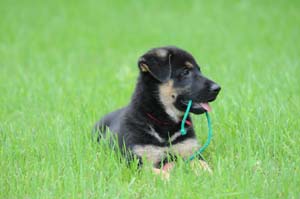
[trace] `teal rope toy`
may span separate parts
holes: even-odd
[[[192,100],[189,100],[186,111],[185,112],[184,116],[181,123],[181,135],[186,135],[187,132],[186,131],[184,127],[184,126],[186,122],[186,120],[190,111],[190,109],[192,105]]]
[[[209,115],[207,111],[205,113],[207,121],[208,129],[208,136],[206,141],[204,145],[197,151],[192,155],[189,157],[188,161],[192,161],[194,159],[198,156],[200,156],[204,159],[201,153],[207,148],[211,141],[212,137],[212,131],[211,120]],[[186,131],[184,127],[184,125],[186,122],[186,120],[190,111],[190,109],[192,105],[192,100],[189,100],[189,102],[183,118],[181,124],[181,131],[180,129],[181,135],[186,135],[187,132]]]

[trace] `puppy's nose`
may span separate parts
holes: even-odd
[[[213,91],[211,92],[218,94],[216,93],[220,93],[218,92],[222,89],[221,88],[218,84],[215,83],[211,85],[213,86],[210,87],[210,91]]]

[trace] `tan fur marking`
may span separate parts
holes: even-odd
[[[159,94],[160,100],[164,106],[167,113],[177,122],[178,122],[180,118],[183,114],[181,111],[177,110],[173,104],[175,101],[178,95],[177,91],[174,89],[173,84],[174,83],[173,80],[169,80],[169,81],[159,86]]]
[[[199,148],[200,147],[196,138],[191,138],[183,141],[179,143],[173,145],[169,147],[163,147],[151,145],[135,145],[133,148],[133,152],[137,155],[145,158],[149,161],[153,163],[154,165],[158,163],[164,158],[165,158],[166,152],[171,153],[173,153],[180,156],[184,158],[187,158],[196,152]]]
[[[171,151],[176,154],[181,156],[182,157],[186,158],[190,156],[196,152],[199,148],[200,147],[196,138],[190,138],[171,146]]]
[[[209,165],[204,161],[202,160],[194,160],[190,162],[191,167],[193,171],[194,171],[197,176],[198,176],[203,172],[201,171],[205,171],[209,173],[210,174],[214,173],[213,172]]]
[[[163,49],[157,49],[155,52],[157,56],[163,58],[167,56],[168,52],[167,50]]]
[[[151,145],[137,145],[133,147],[133,152],[139,156],[142,157],[146,158],[146,159],[154,164],[158,163],[160,161],[164,158],[165,154],[166,147],[162,147]]]
[[[185,62],[185,66],[189,68],[193,68],[195,66],[193,64],[187,61]]]
[[[141,67],[142,72],[148,72],[149,71],[149,67],[145,64],[142,64]]]
[[[159,175],[160,175],[162,180],[164,180],[168,181],[170,177],[170,175],[169,171],[165,171],[157,168],[153,168],[152,170],[154,174]]]
[[[176,94],[177,96],[177,94],[173,87],[173,82],[174,84],[173,80],[169,80],[169,81],[163,84],[159,87],[160,95],[161,99],[165,101],[164,102],[167,104],[170,104],[174,102],[175,101],[172,97],[172,95]]]

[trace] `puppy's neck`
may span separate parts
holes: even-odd
[[[164,109],[166,112],[170,117],[172,119],[177,123],[180,121],[184,113],[178,110],[174,105],[177,95],[177,93],[173,86],[173,80],[169,80],[168,82],[161,84],[158,87],[159,99],[164,108]]]
[[[172,120],[176,123],[180,122],[183,115],[183,113],[179,111],[173,106],[165,105],[164,103],[165,110],[166,112]]]
[[[134,93],[132,98],[132,102],[137,108],[145,113],[151,113],[156,117],[163,120],[170,120],[174,123],[180,122],[182,117],[184,113],[175,108],[174,103],[176,97],[177,97],[175,92],[173,88],[173,81],[169,81],[165,83],[159,83],[151,78],[143,76],[140,76],[138,80],[137,86]]]

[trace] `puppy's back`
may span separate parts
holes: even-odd
[[[102,136],[103,138],[107,132],[108,129],[106,128],[109,128],[109,131],[114,133],[118,133],[120,129],[120,124],[122,120],[127,109],[127,107],[125,107],[120,109],[119,109],[106,115],[95,124],[94,127],[93,134],[96,134],[97,136],[97,141],[99,142]]]

